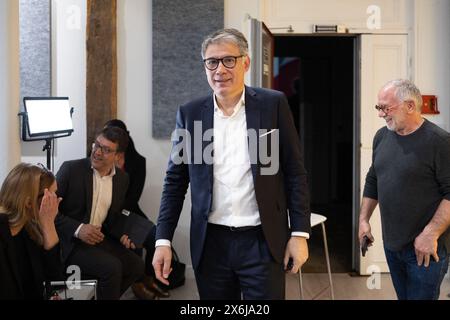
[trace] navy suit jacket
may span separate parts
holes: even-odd
[[[247,129],[254,129],[258,134],[258,150],[264,142],[260,137],[259,129],[271,130],[278,129],[279,137],[279,171],[271,175],[261,174],[261,169],[266,165],[262,164],[259,158],[251,164],[255,192],[261,220],[262,228],[273,258],[280,263],[283,261],[285,249],[291,231],[310,232],[310,215],[307,176],[303,163],[303,154],[287,100],[283,93],[266,89],[246,87],[245,106]],[[202,160],[199,164],[194,164],[194,142],[187,148],[189,152],[183,155],[190,159],[187,163],[176,164],[171,156],[166,174],[163,190],[157,227],[156,239],[172,239],[182,208],[187,189],[190,183],[192,207],[191,214],[190,244],[193,267],[197,268],[200,262],[204,245],[209,214],[211,210],[213,186],[213,165]],[[180,106],[176,120],[176,128],[188,130],[192,141],[201,141],[200,132],[194,131],[194,121],[202,122],[202,135],[207,130],[213,128],[214,111],[213,94]],[[202,141],[201,150],[205,150],[213,141]],[[182,139],[178,139],[174,144],[174,150],[178,147]],[[271,142],[267,137],[264,141]]]

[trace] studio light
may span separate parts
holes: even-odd
[[[37,141],[41,140],[46,141],[42,151],[47,151],[47,166],[50,170],[50,153],[52,146],[53,139],[70,136],[74,130],[73,128],[72,117],[73,110],[70,106],[68,97],[24,97],[24,112],[18,113],[22,118],[22,122],[21,137],[23,141]]]

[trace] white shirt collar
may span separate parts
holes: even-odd
[[[232,114],[228,117],[232,117],[236,115],[245,104],[245,86],[242,93],[242,94],[239,100],[234,108],[234,110]],[[223,112],[219,107],[217,101],[217,100],[215,93],[213,98],[214,104],[214,112],[218,115],[223,117],[227,117],[229,116],[225,116]]]
[[[112,177],[116,174],[116,170],[115,166],[113,166],[111,171],[110,172],[107,176],[103,176],[106,177]],[[94,174],[95,175],[101,177],[101,176],[98,170],[97,170],[91,165],[92,170],[93,168]]]

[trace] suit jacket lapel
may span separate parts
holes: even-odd
[[[206,130],[213,129],[214,117],[214,103],[213,101],[214,97],[213,93],[205,103],[202,110],[202,157],[204,151],[207,146],[213,143],[213,137],[211,141],[204,141],[203,138]],[[213,184],[213,163],[205,163],[206,167],[208,171],[209,180],[211,188]],[[197,140],[193,136],[194,141]]]
[[[109,215],[109,212],[116,212],[123,208],[119,208],[119,203],[118,203],[121,198],[117,196],[119,194],[121,186],[120,187],[121,182],[117,174],[117,170],[121,170],[117,168],[116,169],[116,174],[113,176],[112,181],[112,192],[113,196],[111,201],[111,205],[108,213]]]
[[[83,222],[85,223],[89,223],[92,208],[93,192],[93,169],[91,168],[91,164],[89,160],[88,166],[86,169],[84,180],[85,180],[85,187],[86,193],[85,197],[86,201],[86,215]]]
[[[245,89],[246,90],[245,97],[245,108],[246,114],[247,130],[256,132],[256,150],[249,150],[253,180],[256,186],[256,179],[258,172],[258,164],[257,159],[258,158],[254,159],[255,155],[257,158],[259,147],[259,140],[260,118],[260,110],[258,107],[258,101],[256,92],[251,88],[246,86]],[[249,140],[249,149],[251,146]],[[253,134],[250,131],[249,134]]]

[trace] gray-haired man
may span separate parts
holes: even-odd
[[[386,126],[378,131],[374,138],[373,147],[373,161],[366,178],[359,222],[359,238],[361,243],[365,235],[373,242],[369,220],[375,208],[379,203],[382,221],[382,230],[385,252],[395,290],[399,299],[438,299],[440,286],[448,266],[450,211],[450,134],[421,116],[422,97],[416,86],[408,80],[392,80],[384,85],[378,95],[378,103],[375,107],[379,116],[385,119]]]

